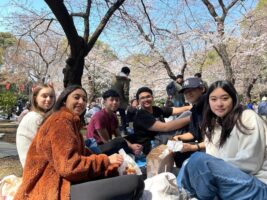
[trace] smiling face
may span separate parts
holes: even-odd
[[[233,100],[229,94],[224,90],[221,88],[216,88],[210,93],[209,98],[209,104],[212,111],[215,115],[221,118],[225,117],[233,108]]]
[[[37,108],[41,110],[41,111],[45,113],[46,112],[50,110],[53,106],[55,102],[55,94],[54,89],[53,89],[50,87],[43,87],[38,93],[35,100],[36,102]]]
[[[118,108],[120,104],[120,100],[119,97],[109,97],[105,99],[103,103],[104,103],[105,109],[109,112],[115,112]]]
[[[85,92],[81,89],[77,89],[75,90],[69,94],[66,100],[65,105],[71,112],[75,114],[80,115],[85,111],[87,103],[87,96]]]
[[[138,102],[139,100],[139,106],[140,104],[143,109],[148,109],[152,107],[153,101],[153,95],[152,95],[148,92],[143,92],[139,94],[139,98]]]
[[[204,89],[201,87],[197,88],[193,88],[187,89],[184,90],[184,96],[187,101],[192,104],[196,104],[201,96],[203,92]]]

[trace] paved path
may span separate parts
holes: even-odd
[[[14,156],[18,155],[17,151],[16,146],[17,145],[1,141],[0,142],[0,158],[2,158],[10,156]]]

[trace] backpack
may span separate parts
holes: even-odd
[[[175,92],[176,92],[176,88],[174,83],[172,80],[172,82],[168,84],[166,88],[167,94],[169,96],[174,96]]]
[[[258,114],[267,116],[267,102],[261,102],[258,107]]]

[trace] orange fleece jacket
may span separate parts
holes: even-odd
[[[25,167],[23,173],[23,181],[15,196],[14,200],[30,199],[43,200],[66,200],[70,199],[70,187],[71,183],[76,183],[98,179],[110,176],[118,176],[117,165],[112,165],[110,164],[107,156],[103,154],[98,155],[94,154],[85,147],[84,141],[80,131],[81,125],[79,116],[72,114],[67,108],[63,107],[60,111],[54,113],[42,124],[35,137],[29,149],[26,160]]]

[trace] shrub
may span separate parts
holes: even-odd
[[[10,116],[12,113],[13,109],[14,109],[17,102],[17,96],[13,93],[9,91],[4,91],[6,92],[1,92],[0,95],[0,113],[5,115]]]

